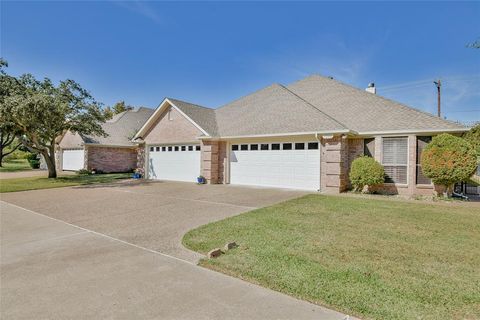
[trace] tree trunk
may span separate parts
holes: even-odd
[[[54,150],[52,153],[52,148],[49,148],[49,151],[46,151],[42,152],[42,154],[45,160],[48,170],[48,178],[57,178],[56,166],[55,161],[55,155]]]

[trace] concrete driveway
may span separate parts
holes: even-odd
[[[1,194],[1,278],[0,307],[2,319],[58,318],[104,318],[219,319],[343,319],[345,315],[227,276],[196,266],[198,255],[183,248],[180,243],[182,235],[193,227],[249,210],[299,196],[301,192],[281,190],[244,188],[228,186],[200,186],[186,183],[161,182],[133,184],[128,183],[91,187],[77,187]]]

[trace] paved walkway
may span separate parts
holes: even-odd
[[[1,275],[0,310],[2,319],[157,319],[345,319],[344,315],[252,284],[199,267],[191,263],[136,244],[58,220],[2,201],[0,205],[1,217]]]

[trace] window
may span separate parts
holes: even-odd
[[[173,120],[171,112],[171,108],[168,112],[168,120],[171,120],[169,121]]]
[[[303,143],[295,143],[295,150],[304,150],[305,148],[305,144]]]
[[[160,147],[156,147],[156,151],[159,152],[160,151]]]
[[[172,151],[172,146],[169,146],[168,149],[168,151]]]
[[[150,152],[153,152],[155,150],[154,147],[150,147]]]
[[[278,143],[274,143],[271,145],[271,149],[274,150],[280,150],[280,144]]]
[[[179,146],[174,146],[174,151],[179,151]]]
[[[292,150],[292,143],[283,143],[283,150]]]
[[[269,150],[269,144],[261,144],[261,148],[259,149],[264,150]]]
[[[430,185],[431,183],[431,179],[430,179],[423,174],[421,166],[421,155],[423,150],[430,141],[431,143],[432,137],[428,136],[418,136],[417,138],[416,159],[416,184],[426,184]]]
[[[197,145],[195,148],[196,151],[200,151],[201,148],[200,145]]]
[[[375,139],[373,138],[367,138],[369,139],[364,139],[364,155],[370,157],[374,158],[375,152]]]
[[[186,146],[181,146],[181,151],[186,151]]]
[[[237,145],[232,145],[232,151],[238,151],[239,150],[239,146]]]
[[[240,148],[242,151],[247,151],[248,149],[248,144],[242,144]]]
[[[188,146],[188,151],[193,151],[193,146]]]
[[[311,150],[317,150],[319,147],[318,142],[310,142],[312,143],[308,143],[308,149]]]
[[[408,152],[408,137],[395,137],[393,138],[383,138],[382,148],[383,152],[383,156],[382,163],[384,167],[386,176],[385,182],[390,183],[407,184],[407,174]]]
[[[162,148],[163,153],[164,152],[166,151],[166,147],[164,145]]]
[[[250,150],[253,151],[257,151],[258,149],[258,144],[251,144],[250,146]]]

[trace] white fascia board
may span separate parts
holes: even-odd
[[[451,129],[431,129],[417,130],[413,129],[409,130],[398,130],[376,131],[371,131],[359,132],[356,134],[363,136],[386,135],[410,134],[425,134],[448,133],[460,133],[465,132],[470,130],[470,128],[463,128],[453,129],[449,128]]]
[[[201,136],[197,138],[201,140],[208,139],[222,140],[231,139],[249,138],[278,137],[291,136],[314,135],[327,135],[344,134],[355,133],[350,130],[346,129],[340,130],[319,131],[305,132],[282,133],[272,134],[249,135],[233,136],[223,136],[215,137],[207,136],[209,137]]]
[[[109,144],[105,144],[87,143],[82,144],[85,146],[102,147],[119,148],[136,148],[138,147],[138,143],[137,145],[121,145]]]
[[[150,127],[152,123],[156,121],[161,114],[162,114],[166,107],[165,106],[169,105],[179,112],[179,113],[195,126],[198,129],[204,134],[209,137],[209,134],[194,121],[189,117],[181,110],[167,98],[165,98],[152,115],[145,123],[132,139],[133,143],[135,141],[134,140],[140,137],[141,137],[143,141],[143,136],[146,130]]]

